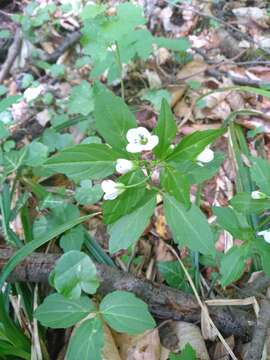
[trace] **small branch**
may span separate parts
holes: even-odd
[[[258,318],[257,323],[255,327],[253,337],[248,349],[244,358],[244,360],[261,360],[262,356],[267,335],[267,332],[270,326],[270,303],[268,299],[263,299],[265,300],[262,300]]]
[[[70,48],[74,46],[80,39],[82,35],[80,31],[79,30],[75,31],[66,36],[64,40],[52,54],[44,54],[41,59],[47,62],[52,63],[56,62],[58,58]]]
[[[19,29],[18,28],[15,34],[14,39],[14,40],[12,44],[9,49],[7,57],[1,69],[0,74],[0,85],[5,80],[9,73],[10,69],[12,66],[21,48],[22,39],[21,34],[21,30]]]
[[[144,300],[148,305],[150,310],[157,319],[164,320],[169,319],[178,321],[180,320],[190,322],[200,322],[201,314],[201,310],[194,296],[161,284],[157,284],[143,279],[138,278],[131,274],[100,264],[96,264],[98,276],[101,282],[100,287],[98,291],[101,296],[116,290],[121,290],[133,292],[137,296]],[[41,282],[46,282],[49,275],[60,255],[56,254],[33,253],[19,264],[10,276],[8,281]],[[250,323],[253,319],[246,313],[239,313],[234,309],[230,311],[219,307],[210,307],[210,314],[217,328],[226,336],[233,334],[244,338],[248,338],[252,330]],[[0,246],[0,271],[4,266],[10,257],[14,254],[14,250],[9,247]]]

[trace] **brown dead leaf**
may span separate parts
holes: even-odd
[[[169,86],[167,90],[170,92],[171,96],[171,107],[174,107],[182,98],[185,93],[186,89],[187,89],[186,85],[171,85],[173,86]]]
[[[109,327],[104,323],[103,330],[104,328],[104,343],[103,356],[103,360],[122,360],[121,358],[114,338]]]
[[[230,356],[227,351],[224,347],[224,345],[220,342],[218,342],[215,347],[215,349],[213,357],[215,359],[230,360]],[[230,348],[233,350],[235,345],[234,337],[232,336],[228,337],[230,338],[225,339]]]
[[[190,323],[179,321],[171,321],[169,330],[165,329],[165,326],[160,329],[160,333],[162,344],[174,352],[178,352],[181,350],[189,343],[193,348],[196,352],[198,359],[203,360],[210,360],[207,349],[200,330],[198,326]],[[172,344],[173,338],[174,340]]]
[[[123,360],[159,360],[160,358],[161,348],[160,343],[159,334],[157,329],[148,331],[143,334],[132,336],[125,334],[113,333],[114,338],[119,350],[120,355]]]
[[[204,72],[205,72],[208,66],[204,61],[200,60],[194,60],[183,66],[181,70],[177,73],[177,79],[181,81],[181,80],[184,81],[192,78],[194,80],[202,81],[204,76]]]

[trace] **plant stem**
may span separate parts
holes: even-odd
[[[121,96],[124,101],[125,97],[125,93],[124,84],[122,77],[122,64],[120,54],[118,43],[116,41],[115,45],[116,45],[115,55],[116,61],[120,71],[120,75],[121,91]]]

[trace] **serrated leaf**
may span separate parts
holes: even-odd
[[[54,286],[59,293],[66,297],[73,299],[79,299],[81,294],[82,290],[90,294],[94,294],[99,285],[99,282],[96,275],[96,268],[89,256],[82,252],[73,250],[64,254],[57,262],[53,271],[52,276],[52,281]]]
[[[161,157],[165,156],[168,149],[174,139],[176,135],[177,128],[176,123],[169,105],[167,101],[163,99],[162,102],[161,109],[158,121],[156,126],[152,133],[156,134],[159,138],[159,142],[157,146],[155,147],[154,152],[156,156],[160,158]]]
[[[188,211],[184,205],[180,203],[173,197],[166,194],[164,196],[164,207],[166,220],[172,232],[174,240],[181,246],[188,246],[191,250],[200,252],[204,254],[214,254],[215,252],[213,234],[209,225],[205,217],[201,211],[196,205],[192,205]]]
[[[109,249],[110,253],[114,253],[122,249],[126,249],[137,241],[142,234],[146,227],[154,211],[156,203],[156,192],[154,191],[148,193],[141,205],[132,212],[122,217],[110,226],[108,231],[110,235],[109,244]]]
[[[255,183],[259,187],[260,191],[270,196],[270,186],[269,188],[270,180],[270,165],[268,160],[261,158],[253,158],[252,161],[253,165],[250,169],[252,178]]]
[[[252,198],[250,193],[246,193],[242,192],[244,193],[239,193],[233,197],[230,201],[231,206],[237,211],[241,213],[246,214],[259,213],[268,210],[270,207],[270,199],[254,199]]]
[[[133,294],[128,292],[122,291],[115,291],[105,296],[100,305],[100,311],[103,317],[110,327],[119,332],[129,333],[130,335],[135,334],[142,333],[147,330],[155,327],[155,322],[148,310],[147,304]]]
[[[226,132],[226,129],[222,128],[221,129],[213,130],[197,131],[191,134],[184,137],[181,141],[175,148],[171,154],[167,157],[168,161],[192,160],[196,159],[196,158],[205,148],[207,146],[220,136]]]
[[[161,175],[161,184],[165,191],[172,196],[174,196],[176,200],[177,200],[182,203],[187,207],[190,205],[190,184],[188,180],[187,176],[181,173],[175,169],[171,167],[167,167],[162,170]]]
[[[135,118],[121,98],[118,97],[108,91],[103,90],[98,93],[95,97],[95,109],[96,127],[101,136],[105,139],[107,143],[111,145],[115,149],[117,149],[121,151],[125,151],[126,146],[128,142],[126,138],[127,131],[132,128],[136,128],[137,126]]]
[[[115,161],[119,158],[119,154],[114,151],[104,144],[82,144],[64,150],[47,160],[47,161],[43,166],[52,170],[71,176],[79,180],[88,179],[101,179],[115,172]]]
[[[72,337],[71,336],[66,355],[66,360],[72,360],[76,359],[85,360],[102,360],[102,352],[104,345],[104,341],[103,326],[101,320],[96,318],[84,321],[76,330]]]
[[[55,293],[50,295],[46,297],[42,304],[38,306],[34,313],[34,317],[44,326],[52,328],[67,328],[74,325],[92,312],[96,310],[94,305],[91,300],[87,296],[83,296],[78,299],[74,300],[68,299],[60,294]]]

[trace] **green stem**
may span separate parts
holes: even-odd
[[[121,91],[121,96],[124,101],[125,97],[125,93],[124,84],[122,77],[122,64],[120,54],[118,43],[117,42],[115,43],[116,47],[115,56],[117,65],[118,65],[120,71],[120,75]]]

